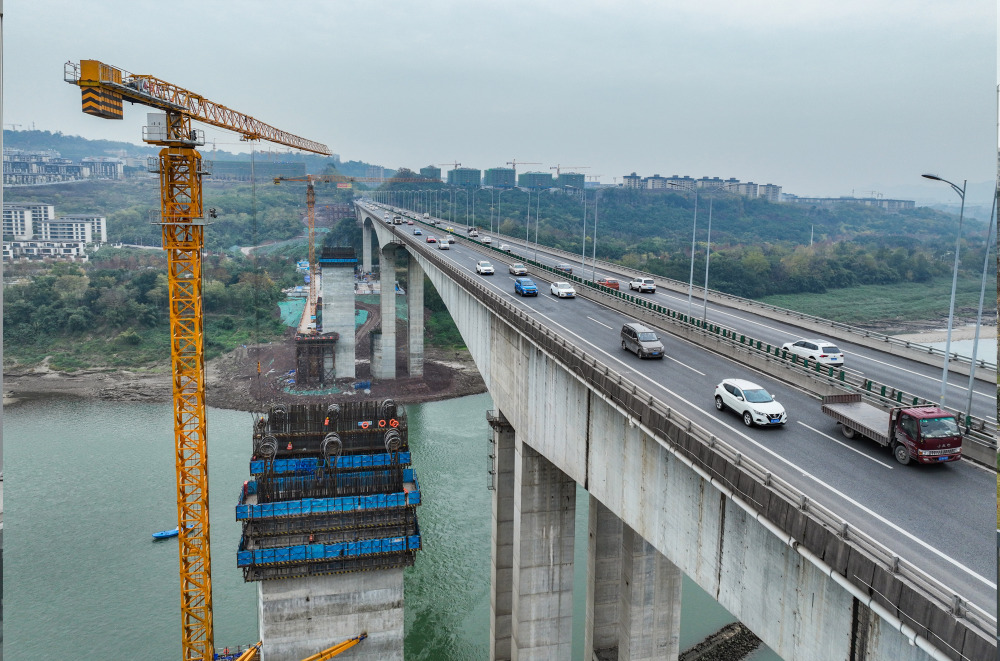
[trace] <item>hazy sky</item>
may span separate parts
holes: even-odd
[[[452,162],[483,169],[514,161],[542,163],[517,168],[547,170],[554,165],[591,166],[585,172],[610,184],[624,174],[714,176],[781,185],[789,194],[833,196],[879,192],[888,197],[956,199],[946,186],[918,178],[928,171],[954,181],[992,182],[997,170],[997,10],[995,0],[916,0],[608,1],[344,0],[279,1],[7,0],[4,9],[4,122],[88,137],[140,142],[146,107],[127,105],[123,122],[84,116],[78,89],[63,82],[63,62],[94,58],[133,72],[154,75],[297,135],[324,143],[345,160],[364,160],[393,168]],[[236,135],[205,126],[220,149],[240,150]]]

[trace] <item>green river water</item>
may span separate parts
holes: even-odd
[[[4,563],[4,655],[9,661],[54,659],[135,660],[177,659],[180,655],[179,596],[176,539],[154,542],[150,533],[176,526],[171,408],[168,404],[105,403],[66,399],[41,399],[7,407],[4,413],[5,462]],[[424,503],[418,510],[424,545],[415,566],[405,571],[407,661],[474,661],[488,658],[490,579],[490,492],[487,488],[488,429],[484,412],[492,406],[488,394],[407,407],[414,464],[421,483]],[[208,415],[215,641],[220,646],[257,641],[256,586],[244,583],[234,560],[241,529],[233,514],[238,492],[248,476],[251,418],[249,413],[210,409]],[[682,650],[734,619],[690,580],[685,579],[681,640]],[[582,622],[585,573],[586,493],[578,490],[576,623]],[[762,648],[751,657],[753,661],[781,661],[773,652]],[[578,623],[574,658],[582,659],[582,631]]]

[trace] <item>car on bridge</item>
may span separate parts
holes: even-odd
[[[559,298],[575,298],[576,292],[570,283],[566,282],[553,282],[550,286],[550,293]]]
[[[790,353],[802,358],[814,361],[825,366],[844,366],[844,354],[838,347],[828,340],[818,339],[804,339],[794,342],[785,343],[782,347],[782,351]]]
[[[408,219],[407,221],[407,225],[414,225],[414,221],[412,219]]]
[[[634,352],[640,358],[656,358],[663,359],[665,348],[653,330],[639,323],[633,322],[624,324],[621,331],[622,348]]]
[[[454,231],[453,227],[449,226],[445,228],[447,232],[452,232]]]
[[[510,253],[511,252],[511,248],[509,245],[505,244],[501,244],[499,248],[502,252],[503,251]]]
[[[613,278],[600,278],[597,280],[597,284],[604,287],[615,290],[619,290],[620,286],[619,281]]]
[[[560,263],[555,266],[554,269],[572,275],[572,266],[564,263]]]
[[[492,238],[489,236],[484,236],[482,240],[483,243],[488,245],[492,244]]]
[[[435,243],[437,242],[436,238],[432,235],[428,235],[426,239],[427,244],[428,243]]]
[[[441,240],[438,244],[438,249],[441,250],[446,250],[450,249],[450,244],[449,242],[445,240]]]
[[[783,407],[765,389],[758,385],[742,379],[725,379],[716,387],[714,399],[716,408],[721,411],[728,408],[741,416],[745,425],[749,427],[756,425],[766,426],[783,425],[787,422],[787,416]]]
[[[494,268],[490,262],[484,260],[477,262],[476,266],[476,270],[477,274],[484,275],[494,275]]]
[[[529,296],[538,296],[538,290],[536,284],[529,278],[521,277],[514,280],[514,291],[522,297]]]
[[[644,292],[655,293],[656,287],[655,282],[652,278],[634,277],[629,283],[629,290],[635,290],[640,293]]]
[[[522,264],[518,263],[513,263],[509,265],[508,270],[510,274],[517,275],[526,275],[527,271],[526,267]]]

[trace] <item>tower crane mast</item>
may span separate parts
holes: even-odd
[[[133,74],[96,60],[65,63],[64,80],[81,88],[83,112],[107,119],[123,119],[123,100],[144,105],[165,113],[165,123],[144,128],[143,141],[161,146],[157,164],[160,179],[162,244],[168,255],[168,279],[172,365],[182,630],[182,658],[186,661],[211,661],[214,655],[209,520],[202,301],[202,255],[204,244],[202,176],[206,174],[201,156],[194,147],[204,145],[204,132],[191,127],[192,120],[240,133],[243,140],[264,140],[306,151],[329,155],[330,151],[325,145],[298,137],[153,76]]]

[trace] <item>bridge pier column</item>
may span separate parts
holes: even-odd
[[[591,650],[601,658],[616,658],[620,661],[641,661],[678,658],[682,576],[680,570],[596,499],[590,496],[588,572],[589,578],[586,607],[585,650]]]
[[[489,416],[494,442],[495,466],[492,501],[492,551],[491,576],[490,661],[509,661],[512,657],[511,639],[512,627],[513,564],[514,554],[514,514],[515,508],[514,487],[515,435],[513,429],[502,415]]]
[[[408,373],[410,377],[423,377],[424,355],[424,273],[416,259],[408,255],[409,259],[407,275],[408,341]]]
[[[609,653],[619,647],[619,608],[622,565],[622,521],[596,498],[589,496],[588,577],[585,612],[584,649]]]
[[[573,565],[576,483],[547,459],[515,436],[514,484],[512,630],[512,661],[570,659],[572,648],[573,610]]]
[[[681,605],[682,574],[679,569],[649,543],[624,523],[622,529],[622,553],[621,596],[619,608],[619,647],[618,660],[623,661],[643,661],[657,659],[677,659],[679,652],[679,636]]]
[[[372,230],[371,221],[367,223],[362,222],[363,238],[362,263],[363,273],[368,274],[372,272]]]
[[[396,379],[396,304],[395,281],[395,245],[389,244],[382,248],[380,255],[380,294],[381,328],[381,350],[377,365],[373,365],[373,377],[377,379]]]

